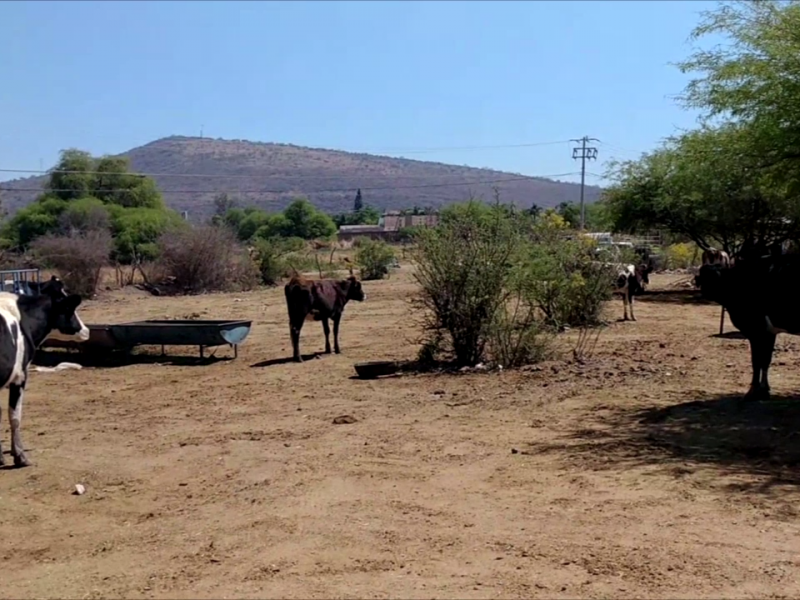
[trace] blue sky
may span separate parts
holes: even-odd
[[[440,148],[527,144],[567,140],[586,134],[601,139],[599,160],[589,168],[597,174],[609,157],[633,158],[679,128],[693,127],[696,116],[679,108],[674,99],[687,79],[670,63],[684,58],[690,50],[687,39],[701,12],[717,4],[700,1],[564,1],[236,2],[189,1],[175,2],[4,2],[0,2],[0,169],[49,169],[63,148],[76,147],[98,154],[117,153],[168,135],[198,135],[202,126],[207,137],[269,141],[394,155],[546,176],[578,170],[568,143],[519,148],[449,149]],[[22,175],[0,173],[0,181]]]

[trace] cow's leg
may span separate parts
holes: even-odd
[[[629,302],[630,306],[630,310],[631,320],[636,322],[636,318],[634,314],[634,296],[630,295]]]
[[[766,371],[771,361],[775,340],[775,336],[771,334],[758,334],[750,339],[752,375],[751,385],[745,396],[745,400],[754,400],[767,399],[769,396],[769,390]]]
[[[773,334],[770,334],[765,336],[763,348],[761,354],[761,377],[760,386],[762,397],[765,400],[769,398],[770,392],[770,387],[768,381],[768,373],[773,355],[777,335]]]
[[[342,314],[336,314],[332,316],[333,324],[334,346],[334,351],[337,355],[341,353],[339,345],[339,326]]]
[[[303,326],[304,320],[299,320],[299,325],[296,325],[293,323],[290,324],[290,333],[293,350],[293,357],[294,361],[299,362],[303,362],[300,354],[299,345],[300,332]]]
[[[330,335],[330,329],[327,317],[322,319],[322,324],[325,337],[325,354],[331,354]]]
[[[628,306],[629,300],[627,290],[625,290],[622,295],[623,299],[624,314],[623,319],[625,321],[629,320],[628,313]]]
[[[753,337],[750,339],[751,361],[752,374],[750,387],[745,396],[745,400],[753,400],[757,397],[760,380],[760,337]]]
[[[21,385],[11,384],[9,387],[9,415],[11,431],[11,452],[16,467],[22,467],[31,465],[25,454],[20,432],[22,415],[24,383]]]
[[[0,438],[0,466],[2,466],[5,464],[3,452],[2,447],[2,441]],[[2,409],[0,405],[0,424],[2,421],[1,422],[2,415]]]

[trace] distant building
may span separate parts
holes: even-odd
[[[402,215],[396,211],[384,213],[378,225],[382,225],[386,231],[398,231],[401,229],[411,227],[434,227],[438,226],[439,218],[438,214],[418,215]]]
[[[381,225],[342,225],[338,231],[338,239],[341,241],[349,241],[359,237],[368,237],[372,239],[383,239],[387,237],[387,233]]]
[[[378,225],[342,225],[338,231],[338,239],[342,241],[351,240],[358,237],[368,237],[372,239],[379,239],[392,240],[397,239],[399,230],[410,227],[436,227],[440,223],[438,214],[420,215],[401,215],[399,211],[387,211],[380,217]]]

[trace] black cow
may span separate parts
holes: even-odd
[[[89,337],[89,331],[75,312],[82,299],[77,295],[67,295],[60,280],[54,276],[49,282],[37,287],[38,295],[18,295],[4,292],[0,293],[0,366],[0,388],[9,388],[9,414],[11,433],[11,451],[15,466],[22,467],[30,464],[25,454],[20,432],[24,388],[26,384],[29,366],[38,347],[53,330],[78,341],[86,341]],[[2,448],[0,448],[0,465],[3,464]]]
[[[306,320],[322,321],[325,338],[325,353],[331,354],[329,323],[328,318],[333,320],[334,348],[336,354],[340,353],[338,338],[340,320],[345,306],[349,300],[362,301],[366,300],[366,295],[363,291],[360,282],[352,275],[343,281],[323,280],[311,281],[295,276],[285,286],[285,294],[290,324],[290,332],[293,349],[293,357],[295,361],[302,362],[299,347],[300,330]]]
[[[800,311],[797,306],[797,294],[796,281],[800,274],[800,255],[782,255],[737,261],[733,267],[727,268],[718,264],[702,266],[695,281],[704,297],[722,305],[727,311],[733,324],[749,340],[751,352],[752,376],[751,385],[746,395],[746,400],[769,398],[768,372],[771,361],[777,334],[784,333],[800,336]]]

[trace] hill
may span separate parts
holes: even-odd
[[[213,213],[213,198],[222,191],[238,199],[241,205],[255,205],[270,210],[280,210],[294,198],[303,195],[324,211],[333,213],[351,210],[356,188],[362,188],[364,202],[380,209],[400,209],[421,206],[439,207],[474,196],[490,200],[493,196],[493,185],[500,189],[502,200],[525,208],[534,203],[542,207],[553,207],[565,201],[579,202],[579,185],[491,170],[415,160],[303,147],[293,145],[179,136],[173,136],[157,140],[124,153],[130,159],[132,171],[152,174],[169,206],[177,210],[189,212],[191,221],[205,219]],[[39,176],[0,183],[4,207],[12,213],[34,200],[45,179]],[[586,186],[586,202],[594,202],[599,198],[601,187]]]

